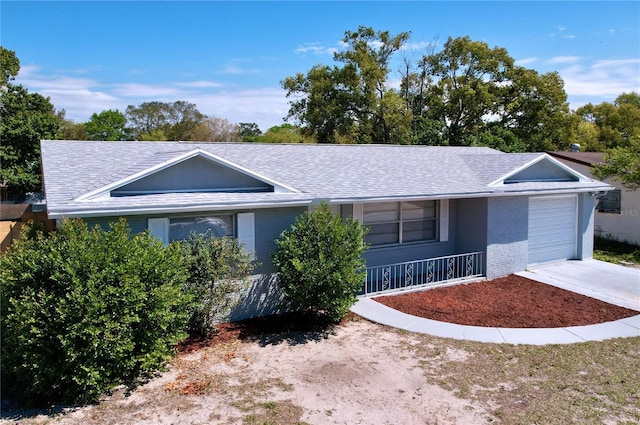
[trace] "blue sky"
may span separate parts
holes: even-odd
[[[264,132],[271,126],[282,124],[288,110],[287,100],[279,81],[298,72],[306,73],[315,63],[332,64],[332,53],[341,47],[340,41],[346,30],[355,31],[361,25],[395,33],[410,31],[411,37],[402,55],[416,60],[427,52],[428,46],[435,41],[440,46],[450,37],[467,36],[492,46],[504,47],[521,65],[541,72],[558,71],[563,79],[572,110],[588,102],[613,101],[621,92],[640,91],[640,2],[550,2],[422,1],[400,2],[365,1],[285,2],[162,1],[42,2],[1,0],[0,5],[0,38],[2,46],[15,52],[21,62],[21,71],[16,81],[29,89],[49,97],[57,109],[66,109],[67,117],[79,122],[86,121],[92,113],[155,101],[185,100],[196,104],[202,113],[227,119],[233,123],[256,122]],[[389,78],[397,81],[400,75],[394,71]]]

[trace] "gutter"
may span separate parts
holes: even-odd
[[[508,185],[492,188],[492,190],[470,192],[433,194],[431,195],[423,194],[406,196],[402,195],[393,196],[333,198],[318,196],[301,200],[283,201],[233,203],[201,204],[185,206],[167,205],[155,206],[148,208],[144,207],[104,208],[79,208],[70,210],[54,209],[48,208],[48,216],[52,219],[60,219],[66,217],[88,218],[97,217],[169,214],[191,212],[240,210],[285,207],[295,207],[316,205],[323,201],[332,204],[379,202],[387,202],[452,199],[473,198],[507,197],[512,196],[546,195],[576,193],[593,193],[609,191],[615,189],[611,186],[603,184],[589,187],[555,189],[546,189],[519,191],[514,190],[510,191],[505,189]]]
[[[208,211],[224,211],[240,209],[272,208],[277,207],[286,207],[307,206],[312,203],[312,200],[304,200],[302,201],[288,201],[265,203],[244,203],[205,205],[177,206],[173,205],[169,206],[159,206],[148,208],[134,207],[130,208],[100,209],[75,209],[71,211],[57,209],[48,209],[48,217],[52,219],[73,218],[88,218],[97,217],[120,216],[150,215]]]

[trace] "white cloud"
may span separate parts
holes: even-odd
[[[218,82],[210,81],[198,80],[200,81],[184,82],[176,83],[177,86],[180,86],[190,88],[218,88],[223,87],[223,84]]]
[[[233,123],[246,122],[255,122],[264,132],[271,126],[282,124],[288,110],[288,102],[285,91],[279,88],[269,88],[228,90],[221,82],[202,80],[168,82],[160,84],[146,84],[125,82],[113,84],[106,84],[92,78],[79,78],[57,74],[47,75],[36,65],[24,65],[15,83],[24,85],[30,92],[36,92],[50,98],[57,110],[65,109],[67,118],[79,122],[87,121],[92,114],[111,109],[125,110],[128,105],[137,105],[151,100],[166,102],[182,100],[194,103],[203,114],[224,118]]]
[[[260,72],[259,70],[255,69],[247,69],[243,68],[233,65],[228,65],[216,71],[217,74],[228,74],[232,75],[251,74],[256,74]]]
[[[438,46],[438,41],[422,41],[420,42],[409,42],[403,45],[401,50],[416,51],[425,51],[425,54],[429,52],[432,49]]]
[[[119,97],[136,98],[159,98],[178,97],[185,92],[172,86],[173,85],[159,84],[151,85],[153,84],[128,83],[120,83],[112,85],[112,92]]]
[[[309,53],[317,55],[331,55],[338,50],[334,47],[327,47],[322,44],[317,42],[307,43],[294,49],[294,52],[300,54],[305,54]]]
[[[198,109],[206,115],[224,118],[233,123],[248,122],[255,122],[263,132],[272,126],[281,124],[289,109],[285,91],[279,88],[262,88],[258,89],[249,89],[233,91],[223,91],[215,93],[193,93],[184,99],[197,105]]]
[[[640,91],[640,59],[635,59],[615,60],[599,60],[589,64],[574,64],[563,69],[558,70],[565,83],[565,89],[569,96],[589,96],[593,98],[593,103],[599,103],[598,97],[613,98],[624,92]]]
[[[539,58],[537,57],[531,57],[529,58],[519,59],[514,63],[519,66],[525,66],[533,64],[539,61]]]
[[[557,56],[547,60],[547,63],[552,64],[556,64],[573,63],[577,62],[581,60],[581,58],[576,56]]]

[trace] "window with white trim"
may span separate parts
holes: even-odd
[[[192,232],[200,234],[208,232],[215,237],[236,237],[245,250],[250,254],[252,259],[255,259],[255,216],[253,212],[248,213],[224,214],[209,216],[166,218],[148,218],[148,227],[151,235],[159,239],[166,245],[170,242],[187,239]]]
[[[371,229],[364,240],[372,246],[376,246],[431,241],[438,240],[438,201],[431,200],[427,201],[421,201],[374,203],[363,204],[363,224]]]
[[[228,214],[226,215],[221,215],[201,217],[190,217],[170,218],[169,223],[169,242],[187,239],[192,232],[199,234],[203,234],[208,232],[215,237],[230,237],[235,236],[234,219],[234,215]]]

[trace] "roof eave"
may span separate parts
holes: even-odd
[[[220,211],[267,208],[306,206],[312,203],[312,199],[303,199],[303,200],[256,202],[234,202],[210,204],[177,205],[161,205],[150,207],[128,207],[106,208],[82,208],[78,207],[66,208],[49,208],[47,212],[50,219],[74,218],[93,218],[102,217],[125,216],[148,215],[182,213],[186,213],[206,211]]]

